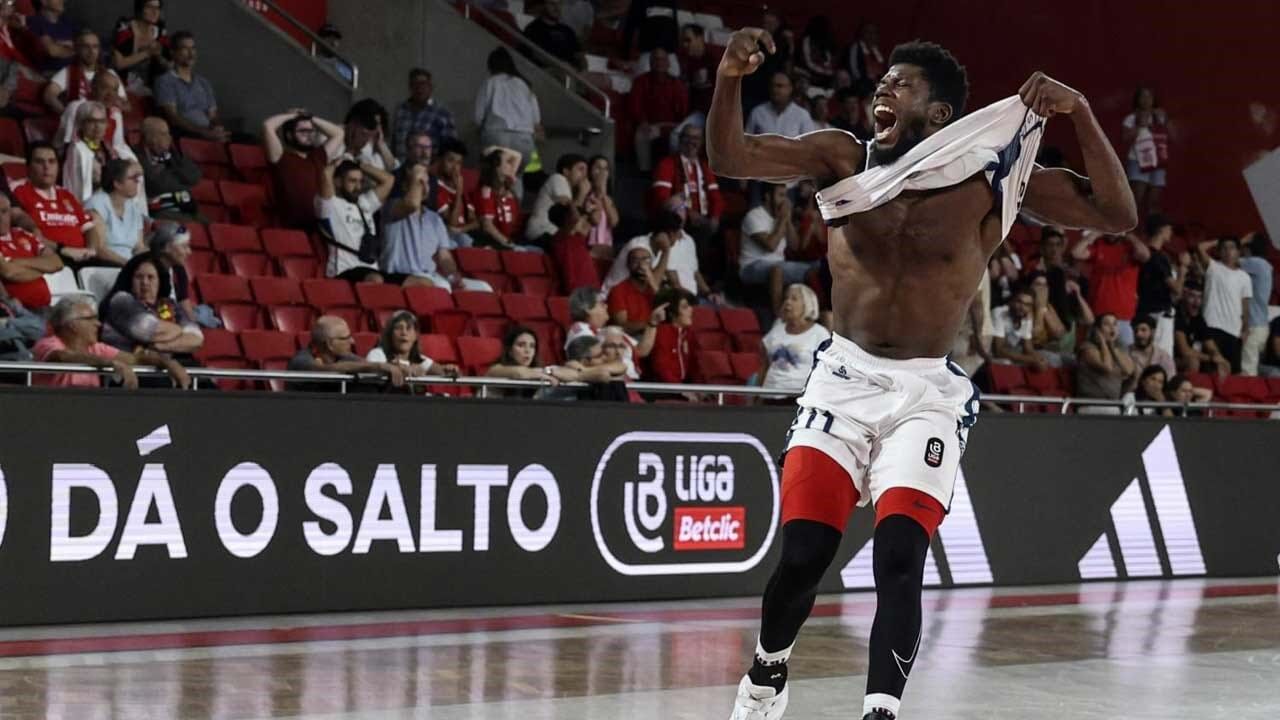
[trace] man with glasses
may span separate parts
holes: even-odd
[[[287,370],[303,372],[370,373],[384,375],[393,387],[403,387],[406,370],[397,364],[368,362],[354,354],[352,334],[345,320],[334,316],[322,316],[315,321],[311,333],[311,341],[308,347],[301,349],[288,363]],[[337,392],[341,383],[330,382],[300,381],[288,383],[287,389],[291,391],[312,392]]]
[[[700,243],[718,231],[724,206],[716,175],[712,171],[702,153],[704,134],[703,128],[690,124],[680,130],[678,155],[665,157],[657,163],[653,173],[653,182],[651,190],[651,210],[655,211],[663,206],[673,194],[683,194],[688,204],[686,226],[691,236]]]
[[[408,159],[411,150],[407,145],[412,133],[426,132],[434,145],[439,146],[446,140],[457,138],[457,133],[454,118],[449,110],[435,103],[432,96],[434,91],[433,78],[430,72],[420,67],[409,70],[409,97],[396,108],[392,126],[392,150],[399,156]]]
[[[268,118],[264,123],[262,133],[264,148],[268,162],[272,164],[275,183],[275,197],[285,227],[311,231],[316,225],[315,199],[318,194],[322,175],[331,160],[338,157],[344,145],[344,129],[334,123],[312,115],[304,109],[296,108]]]
[[[32,350],[36,362],[79,364],[114,370],[121,384],[127,389],[136,389],[140,383],[132,368],[141,364],[165,370],[179,388],[190,388],[190,378],[182,365],[167,355],[144,349],[136,353],[125,352],[99,341],[101,325],[93,300],[82,296],[73,296],[61,299],[54,308],[50,317],[50,323],[53,333],[41,339]],[[64,373],[60,374],[34,374],[31,382],[35,385],[65,387],[101,387],[101,375],[86,373]]]
[[[116,77],[116,94],[122,104],[128,101],[123,85],[114,71],[104,66],[102,62],[101,42],[97,34],[89,29],[82,29],[77,33],[74,46],[75,58],[73,62],[53,75],[43,92],[44,103],[55,114],[61,115],[70,102],[92,96],[93,81],[99,72],[104,72]]]

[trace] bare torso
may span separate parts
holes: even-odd
[[[828,256],[833,280],[834,331],[876,355],[896,359],[943,356],[948,353],[977,291],[989,258],[1001,241],[1000,216],[993,212],[993,193],[982,172],[957,185],[937,190],[905,192],[882,206],[850,216],[847,225],[830,229]]]

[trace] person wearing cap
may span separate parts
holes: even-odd
[[[334,51],[339,49],[343,36],[339,29],[331,23],[327,23],[318,30],[317,34],[324,44],[317,44],[316,52],[321,63],[330,67],[340,77],[349,83],[353,83],[355,75],[353,67],[338,57]]]

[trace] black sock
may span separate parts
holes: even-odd
[[[780,692],[785,685],[788,671],[786,661],[770,664],[765,663],[757,656],[753,658],[753,663],[748,675],[752,683],[759,686],[766,686],[771,687]]]
[[[873,568],[877,594],[877,608],[869,641],[870,657],[866,695],[886,695],[901,699],[909,673],[918,653],[921,628],[921,599],[924,563],[929,544],[928,535],[917,521],[902,515],[891,515],[879,523],[874,534]]]

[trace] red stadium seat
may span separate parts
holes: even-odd
[[[196,276],[195,280],[202,302],[216,306],[226,303],[254,304],[254,300],[247,279],[231,275],[208,274]]]
[[[456,248],[453,253],[460,269],[465,275],[472,276],[476,273],[494,273],[503,274],[504,272],[499,251],[481,248]]]
[[[230,223],[232,219],[230,214],[225,207],[217,204],[198,203],[198,212],[208,223]]]
[[[350,331],[354,333],[368,330],[367,312],[361,308],[350,306],[335,306],[326,308],[322,311],[322,315],[330,316],[340,318],[346,322]]]
[[[1216,391],[1215,377],[1207,373],[1195,372],[1186,372],[1185,376],[1194,386]]]
[[[357,283],[354,287],[356,296],[361,306],[370,311],[389,310],[394,311],[408,308],[404,294],[400,287],[387,283]]]
[[[235,252],[263,252],[261,241],[255,228],[249,226],[215,223],[209,226],[210,235],[213,249],[224,254]]]
[[[988,364],[992,385],[993,393],[998,394],[1010,395],[1023,394],[1029,387],[1023,368],[1016,365],[992,362]]]
[[[522,294],[508,293],[500,296],[501,305],[507,317],[518,322],[536,320],[551,319],[545,304],[542,298]]]
[[[380,337],[378,333],[370,332],[356,332],[352,335],[354,343],[354,352],[361,357],[365,356],[379,343]]]
[[[202,165],[211,165],[230,166],[230,159],[226,146],[222,143],[187,137],[179,140],[179,149],[184,156],[196,163]]]
[[[1029,369],[1025,372],[1026,384],[1040,395],[1048,397],[1065,397],[1069,395],[1067,387],[1063,385],[1061,376],[1056,369],[1049,369],[1041,371]]]
[[[702,305],[696,305],[693,309],[693,321],[692,330],[696,333],[700,333],[707,330],[721,330],[721,324],[720,319],[714,308]]]
[[[482,375],[501,357],[503,349],[501,340],[492,338],[463,336],[456,339],[460,359],[468,374],[475,375]]]
[[[302,281],[302,288],[304,296],[309,304],[321,311],[331,307],[358,307],[358,302],[349,282],[339,279],[314,279]]]
[[[265,252],[273,258],[298,257],[314,257],[314,250],[307,235],[301,231],[276,228],[265,228],[260,231],[260,235]]]
[[[563,327],[567,329],[572,323],[569,306],[569,299],[564,296],[551,296],[546,299],[546,301],[550,316]]]
[[[8,162],[3,164],[3,170],[5,178],[12,184],[15,181],[25,179],[28,177],[25,163],[15,162]]]
[[[381,332],[390,321],[395,314],[402,311],[402,309],[395,309],[383,308],[385,309],[370,310],[369,312],[373,318],[372,329]]]
[[[489,284],[493,293],[502,293],[509,292],[513,287],[513,279],[504,273],[490,272],[478,272],[476,273],[466,273],[469,277]]]
[[[292,358],[299,348],[294,334],[268,330],[249,330],[239,334],[240,343],[244,351],[244,357],[254,363],[261,368],[264,362],[274,360],[286,362]]]
[[[219,256],[210,250],[193,249],[184,263],[189,278],[202,274],[207,274],[219,272],[220,268]]]
[[[0,152],[17,157],[26,157],[26,144],[21,126],[13,118],[3,117],[0,121]]]
[[[433,333],[446,335],[453,338],[457,338],[468,333],[474,323],[471,314],[463,310],[447,309],[441,309],[431,314],[426,323],[422,323],[424,327],[428,327]],[[420,323],[422,319],[420,315]]]
[[[723,352],[711,351],[699,351],[695,353],[695,360],[692,377],[695,382],[710,384],[738,384],[729,355]]]
[[[254,277],[249,279],[250,288],[255,301],[261,306],[284,305],[294,304],[299,305],[306,304],[299,281],[288,278],[262,277]]]
[[[192,197],[197,203],[209,205],[223,205],[222,198],[218,190],[217,182],[203,177],[192,189]]]
[[[554,321],[547,319],[541,319],[520,323],[534,332],[538,339],[539,358],[545,364],[559,364],[565,361],[564,346],[565,333],[563,329]]]
[[[1280,403],[1280,377],[1272,377],[1267,379],[1268,391],[1268,401],[1272,403]]]
[[[446,335],[436,334],[421,334],[419,338],[419,346],[424,355],[439,363],[460,365],[461,360],[453,339]]]
[[[60,117],[56,115],[42,115],[25,118],[22,123],[23,131],[28,144],[36,142],[51,142],[56,133],[60,123]]]
[[[1218,381],[1218,394],[1228,402],[1245,403],[1265,403],[1269,395],[1267,380],[1261,377],[1231,376]]]
[[[739,333],[731,336],[735,352],[744,353],[759,353],[763,347],[763,336],[758,333]]]
[[[540,253],[509,251],[500,252],[502,270],[508,274],[516,277],[531,276],[546,276],[546,270]]]
[[[489,317],[472,317],[471,322],[472,326],[477,336],[489,338],[502,339],[507,331],[511,327],[512,322],[509,318],[503,317]]]
[[[234,252],[225,256],[227,264],[233,274],[243,277],[258,277],[275,275],[275,267],[268,256],[262,253],[254,252]]]
[[[313,257],[287,257],[279,259],[280,269],[284,276],[291,279],[302,281],[319,278],[321,271],[320,261]]]
[[[240,177],[247,182],[261,184],[270,174],[270,168],[264,151],[260,145],[238,144],[231,144],[228,149],[232,165]]]
[[[210,249],[212,245],[208,229],[204,224],[196,222],[184,224],[190,237],[190,243],[192,248]]]
[[[218,315],[227,330],[235,332],[264,329],[264,323],[261,310],[256,304],[246,303],[224,303],[217,307]]]
[[[535,276],[531,275],[516,277],[517,287],[521,293],[528,295],[546,298],[555,292],[557,288],[557,284],[552,278],[545,276]]]
[[[692,345],[699,350],[704,350],[724,352],[732,352],[733,348],[730,336],[726,333],[720,330],[702,330],[694,333],[692,337]]]
[[[720,321],[724,329],[732,335],[746,333],[760,333],[761,329],[756,315],[752,310],[745,308],[738,308],[724,307],[719,310]]]
[[[258,226],[264,225],[269,215],[267,209],[269,202],[265,189],[260,185],[256,184],[225,181],[219,181],[218,187],[223,203],[229,210],[238,223],[249,225]]]
[[[233,370],[249,370],[254,369],[249,361],[239,358],[214,358],[206,360],[201,360],[201,365],[210,369]],[[231,378],[217,379],[213,381],[216,387],[221,391],[235,391],[254,390],[255,386],[253,381],[247,379]],[[209,380],[200,379],[201,387]],[[205,329],[205,336],[207,341],[209,331]]]
[[[274,305],[267,308],[273,327],[281,332],[294,333],[302,333],[309,332],[317,316],[316,310],[306,305]]]
[[[761,355],[747,352],[749,353],[733,353],[730,357],[731,364],[734,374],[738,381],[745,383],[760,372],[763,363]]]
[[[222,329],[210,328],[203,331],[204,339],[202,346],[194,355],[201,363],[207,365],[210,360],[240,359],[244,356],[237,337],[234,332]]]
[[[453,310],[455,306],[452,295],[448,290],[442,288],[419,286],[412,286],[403,289],[406,307],[416,314],[420,319],[429,317],[434,313],[441,310]]]
[[[497,294],[484,292],[460,290],[452,294],[457,308],[464,310],[477,317],[506,317]]]

